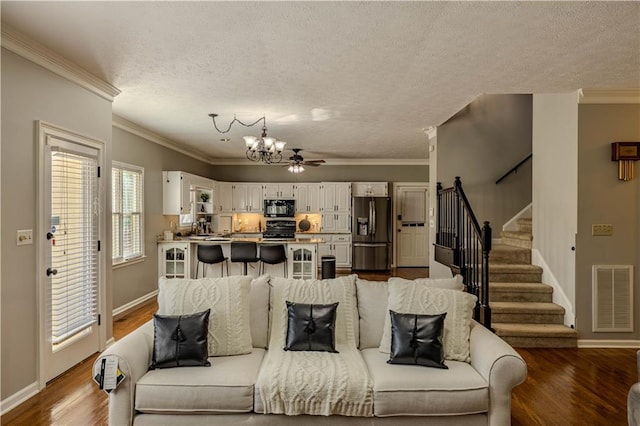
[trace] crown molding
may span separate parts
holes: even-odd
[[[381,158],[357,159],[338,159],[324,158],[325,162],[322,166],[386,166],[429,165],[429,159],[385,159]],[[256,166],[262,166],[266,164],[249,161],[245,158],[219,158],[211,161],[211,163],[215,165],[242,165],[247,166],[251,165]],[[284,165],[286,162],[274,164],[275,165]]]
[[[133,134],[154,143],[193,158],[210,164],[217,164],[215,159],[206,154],[192,150],[185,149],[184,147],[173,141],[123,118],[114,114],[112,116],[112,122],[113,126]]]
[[[71,81],[97,95],[111,102],[121,91],[114,86],[90,73],[62,56],[3,23],[1,33],[1,46],[29,60],[66,79]]]
[[[640,88],[636,88],[634,89],[580,89],[578,92],[578,104],[640,104]]]

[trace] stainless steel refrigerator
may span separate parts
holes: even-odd
[[[352,270],[390,270],[392,253],[392,235],[391,202],[389,197],[353,197],[352,204]]]

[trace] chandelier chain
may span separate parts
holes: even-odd
[[[255,125],[261,121],[263,121],[263,128],[266,128],[266,116],[261,117],[251,124],[247,124],[238,119],[234,114],[234,119],[230,122],[228,128],[225,130],[220,130],[216,124],[215,117],[219,114],[209,114],[210,117],[212,117],[213,123],[215,128],[219,133],[224,134],[229,132],[233,124],[236,122],[245,127],[251,127]]]

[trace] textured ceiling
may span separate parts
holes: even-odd
[[[226,127],[234,116],[251,123],[266,113],[269,134],[305,150],[306,158],[379,159],[412,159],[428,157],[424,128],[442,123],[482,93],[541,93],[573,91],[580,88],[640,88],[640,3],[548,2],[92,2],[1,2],[2,21],[121,89],[113,104],[114,113],[191,149],[218,158],[244,158],[243,134],[259,135],[259,128],[248,129],[235,125],[227,136],[231,141],[222,143],[207,114],[219,113],[219,127]]]

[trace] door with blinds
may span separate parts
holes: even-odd
[[[42,330],[41,357],[41,381],[49,381],[99,350],[100,344],[98,307],[101,279],[100,256],[100,224],[102,213],[99,191],[99,171],[100,149],[52,135],[46,135],[44,150],[43,189],[40,194],[44,208],[42,238],[46,240],[42,252],[44,302],[43,317],[40,326]]]

